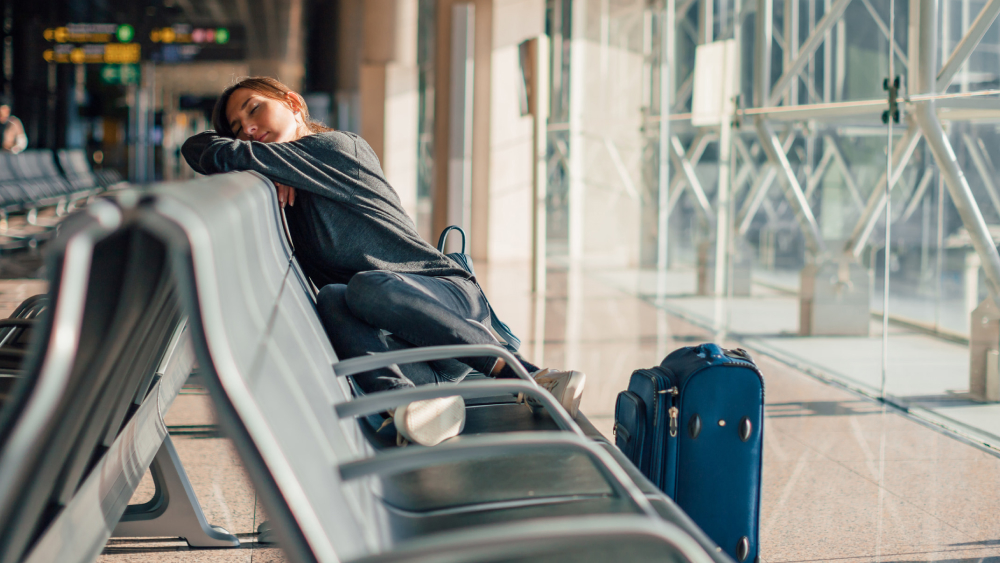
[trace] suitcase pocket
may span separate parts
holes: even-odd
[[[637,468],[645,472],[643,465],[645,432],[646,428],[645,416],[646,408],[642,400],[637,394],[630,391],[624,391],[619,394],[616,402],[614,434],[615,444]]]

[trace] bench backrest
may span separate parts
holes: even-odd
[[[67,180],[70,182],[74,189],[90,189],[99,187],[99,183],[92,170],[85,152],[81,149],[61,149],[56,152],[59,164]]]
[[[47,248],[51,303],[34,337],[23,377],[0,412],[0,563],[19,561],[70,501],[147,394],[153,382],[156,367],[179,323],[180,311],[164,244],[142,230],[111,202],[99,202],[63,222],[60,236]]]
[[[336,561],[376,551],[381,542],[376,506],[367,488],[359,484],[341,485],[337,465],[372,452],[354,420],[340,421],[331,406],[351,397],[346,381],[335,379],[331,365],[338,360],[316,315],[315,305],[280,226],[283,222],[273,188],[264,178],[250,173],[216,175],[183,184],[161,184],[149,190],[163,224],[153,225],[175,250],[175,268],[192,329],[192,338],[207,385],[216,401],[220,424],[232,436],[263,500],[285,551],[295,561]]]
[[[0,184],[5,183],[13,182],[17,180],[13,167],[13,160],[18,157],[12,153],[0,151]]]
[[[19,179],[24,180],[34,180],[56,178],[61,177],[54,161],[52,151],[44,149],[38,149],[21,152],[13,158],[14,172]]]

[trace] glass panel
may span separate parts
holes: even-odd
[[[997,496],[991,487],[1000,471],[1000,408],[970,395],[970,379],[985,390],[987,366],[995,380],[1000,314],[984,309],[969,315],[990,293],[981,265],[991,263],[995,241],[985,243],[986,259],[974,251],[968,226],[977,213],[1000,234],[1000,196],[990,196],[999,160],[996,97],[949,98],[937,101],[947,140],[976,207],[961,212],[962,179],[943,168],[915,119],[922,99],[915,61],[927,32],[937,34],[932,79],[988,3],[968,0],[942,0],[925,33],[914,13],[924,2],[810,0],[549,1],[548,30],[553,41],[549,135],[549,262],[567,271],[548,279],[545,358],[615,379],[599,379],[602,390],[624,388],[626,367],[649,367],[674,348],[710,339],[749,349],[763,370],[767,387],[761,527],[762,561],[958,560],[997,557],[996,526],[980,515],[996,509]],[[705,43],[734,38],[740,64],[737,109],[727,152],[723,127],[698,123],[700,78],[722,84],[718,64],[701,64]],[[948,91],[974,94],[1000,87],[1000,26],[991,25]],[[583,409],[602,431],[610,431],[614,392],[586,396]],[[888,105],[883,78],[899,74],[900,122],[889,129],[881,118]],[[884,198],[887,177],[894,181],[888,209],[892,222],[887,242]],[[890,272],[886,329],[882,329],[885,269]],[[722,294],[716,296],[716,257],[722,257]],[[727,183],[732,191],[728,209],[718,203]],[[721,231],[726,248],[717,253],[714,242]]]

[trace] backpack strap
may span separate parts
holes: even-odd
[[[439,237],[437,248],[439,252],[444,253],[444,251],[448,235],[451,231],[456,230],[462,235],[462,242],[461,253],[466,255],[466,234],[463,229],[456,225],[452,225],[444,229]]]
[[[460,252],[445,255],[457,263],[466,271],[475,276],[473,263],[470,255],[466,253],[466,234],[460,227],[453,225],[443,230],[439,238],[437,248],[439,252],[444,252],[448,234],[454,229],[462,235],[462,247]],[[508,326],[500,320],[480,287],[482,293],[490,314],[492,328],[505,343],[505,348],[512,352],[517,352],[521,344],[520,339],[516,337]]]

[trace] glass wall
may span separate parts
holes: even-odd
[[[892,560],[924,560],[923,554],[987,548],[985,535],[999,531],[962,511],[966,505],[994,511],[1000,498],[980,477],[1000,477],[1000,382],[997,375],[1000,311],[992,300],[1000,286],[1000,175],[1000,29],[997,2],[966,0],[585,0],[549,0],[547,31],[552,42],[548,150],[548,250],[550,265],[567,265],[643,299],[731,345],[744,347],[774,363],[773,374],[792,369],[810,376],[797,379],[770,374],[765,447],[764,545],[766,559],[900,556]],[[792,511],[791,504],[813,502],[810,511]],[[833,544],[847,536],[857,549]]]

